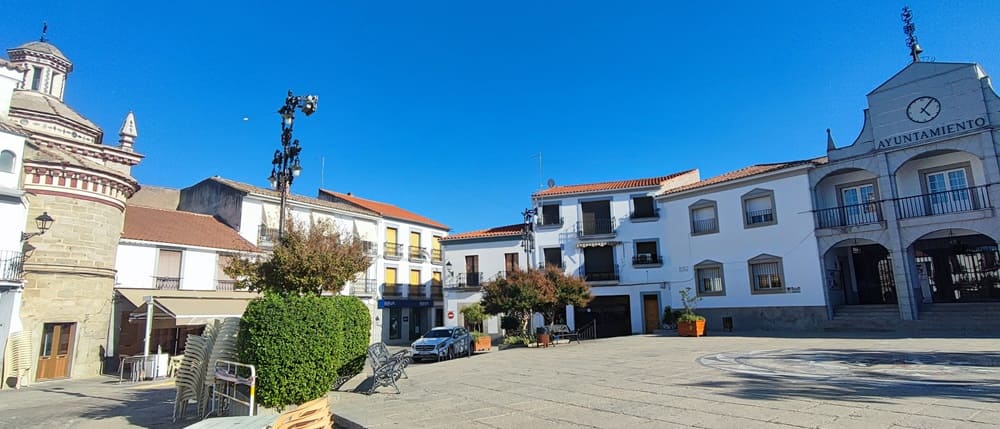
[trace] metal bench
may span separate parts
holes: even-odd
[[[379,342],[369,346],[368,351],[368,355],[372,362],[373,372],[373,382],[367,394],[373,394],[377,388],[383,386],[392,386],[396,391],[396,393],[400,393],[396,381],[402,377],[408,378],[405,372],[405,368],[408,364],[410,360],[409,350],[405,350],[392,354],[389,353],[384,343]]]
[[[575,340],[580,344],[579,332],[571,329],[566,324],[553,324],[546,327],[554,345],[554,341],[560,339],[569,339],[570,341]]]

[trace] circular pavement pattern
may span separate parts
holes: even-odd
[[[832,381],[839,380],[860,380],[924,383],[974,384],[981,387],[995,385],[1000,387],[1000,353],[988,352],[973,353],[881,351],[877,350],[788,350],[719,353],[698,358],[699,364],[726,371],[752,375],[794,377]]]

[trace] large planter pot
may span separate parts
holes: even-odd
[[[677,331],[679,336],[689,336],[698,337],[704,335],[705,325],[705,320],[699,320],[695,322],[677,322]]]
[[[538,347],[548,347],[550,343],[550,338],[549,334],[545,333],[540,333],[542,334],[537,334],[537,337]]]
[[[477,352],[486,351],[490,351],[492,346],[492,339],[489,335],[484,335],[477,338],[474,344],[474,351]]]

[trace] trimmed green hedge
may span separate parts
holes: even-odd
[[[342,339],[334,355],[336,362],[336,376],[352,376],[363,371],[367,354],[367,348],[370,343],[371,320],[368,309],[361,300],[353,296],[336,296],[331,299],[335,308],[338,330]]]

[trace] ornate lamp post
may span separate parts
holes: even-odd
[[[534,235],[533,230],[534,218],[537,214],[537,208],[531,208],[523,210],[522,214],[524,222],[522,233],[522,245],[525,251],[526,259],[526,267],[531,268],[531,260],[530,255],[534,248]]]
[[[317,110],[318,95],[296,96],[289,89],[285,104],[278,111],[282,119],[281,149],[275,151],[272,163],[272,171],[268,179],[272,187],[280,192],[280,210],[278,235],[279,241],[283,236],[285,220],[285,208],[290,187],[295,177],[299,176],[301,172],[299,157],[301,149],[298,139],[292,139],[295,112],[298,108],[308,117]]]

